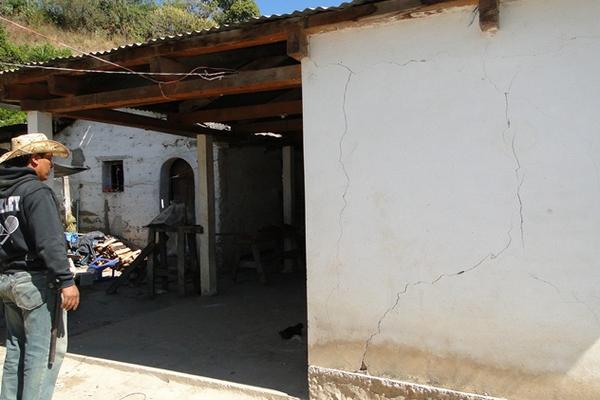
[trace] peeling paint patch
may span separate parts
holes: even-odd
[[[388,399],[411,400],[501,400],[501,398],[456,391],[427,385],[423,385],[361,374],[314,366],[309,366],[309,379],[310,395],[312,400],[331,399],[342,400],[346,399],[361,400],[369,400],[374,399],[381,400]]]

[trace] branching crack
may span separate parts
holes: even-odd
[[[525,248],[525,240],[524,227],[525,223],[524,216],[524,206],[521,191],[525,178],[521,171],[522,164],[517,151],[517,147],[516,143],[517,139],[517,131],[513,135],[511,142],[511,150],[516,166],[514,170],[516,182],[517,182],[516,192],[516,196],[518,207],[520,225],[520,235],[522,248]],[[482,67],[485,78],[494,88],[499,93],[503,94],[505,107],[504,112],[506,126],[502,134],[503,139],[506,140],[506,134],[511,130],[512,124],[510,113],[510,98],[513,85],[520,71],[517,71],[512,78],[506,91],[501,91],[497,84],[489,77],[484,56],[482,60]],[[484,52],[487,56],[487,46]]]
[[[392,306],[386,310],[378,321],[376,331],[371,334],[366,341],[361,361],[360,370],[364,372],[368,369],[366,362],[368,351],[373,339],[381,333],[382,325],[389,313],[395,310],[399,303],[402,295],[406,294],[409,290],[411,288],[423,285],[434,285],[446,278],[451,278],[460,276],[473,271],[477,269],[487,261],[495,260],[508,250],[512,243],[512,223],[511,226],[507,233],[507,240],[504,246],[497,253],[491,252],[482,258],[476,263],[468,268],[459,271],[454,273],[446,274],[440,274],[438,277],[431,281],[424,281],[422,280],[406,284],[401,291],[396,294],[396,299]]]

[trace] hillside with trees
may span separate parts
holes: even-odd
[[[0,15],[13,21],[28,27],[46,36],[49,40],[5,22],[0,22],[0,70],[15,68],[10,64],[22,64],[30,62],[43,62],[53,58],[73,55],[72,51],[56,43],[61,42],[87,52],[104,50],[128,43],[146,41],[153,38],[206,29],[225,24],[239,23],[259,15],[259,9],[254,0],[0,0]],[[0,109],[0,126],[25,122],[24,113]]]

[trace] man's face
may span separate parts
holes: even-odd
[[[37,176],[40,181],[46,181],[48,178],[53,167],[52,153],[45,153],[43,154],[33,154],[30,161],[29,166],[35,170]]]

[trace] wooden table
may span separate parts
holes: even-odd
[[[192,255],[193,268],[199,272],[200,266],[196,243],[196,235],[203,233],[203,227],[199,225],[180,225],[176,226],[158,225],[151,225],[149,229],[148,243],[155,243],[154,250],[152,253],[152,266],[148,270],[148,278],[150,283],[152,296],[156,296],[156,278],[158,270],[161,265],[168,273],[167,250],[166,246],[168,237],[168,233],[177,233],[177,282],[179,295],[184,296],[188,294],[185,283],[185,253],[186,237],[188,240],[188,245]],[[194,290],[199,291],[200,283],[198,278],[193,281]]]

